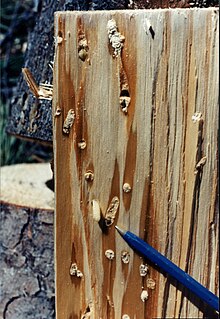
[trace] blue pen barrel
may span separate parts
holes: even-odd
[[[128,231],[123,235],[124,240],[135,250],[152,262],[171,276],[181,283],[187,288],[209,305],[216,310],[219,311],[219,298],[206,288],[181,269],[151,246],[134,234]]]

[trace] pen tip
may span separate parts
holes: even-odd
[[[123,236],[125,233],[126,232],[117,226],[115,226],[116,230],[118,231],[121,236]]]

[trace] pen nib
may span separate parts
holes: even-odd
[[[116,230],[118,231],[121,236],[124,236],[125,233],[126,232],[117,226],[115,226]]]

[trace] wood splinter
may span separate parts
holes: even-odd
[[[28,68],[22,68],[22,72],[24,76],[26,82],[34,96],[39,99],[52,100],[53,96],[53,85],[45,83],[40,83],[40,85],[38,86],[31,72]]]
[[[206,156],[205,156],[201,158],[196,165],[195,173],[199,172],[197,171],[203,168],[202,167],[206,164],[207,158]]]

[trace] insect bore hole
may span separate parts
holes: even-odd
[[[121,97],[130,97],[129,91],[126,89],[125,89],[121,90],[120,98]]]

